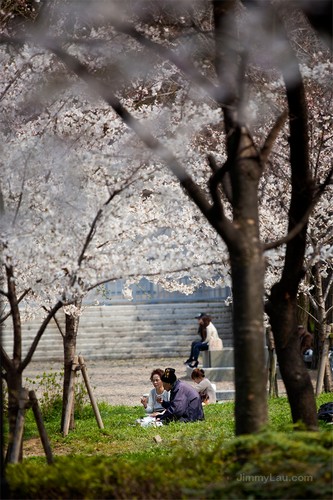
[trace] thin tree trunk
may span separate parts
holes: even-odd
[[[77,335],[79,323],[79,315],[73,315],[65,314],[65,334],[63,338],[64,358],[64,369],[63,392],[62,419],[61,417],[61,432],[63,432],[66,411],[69,394],[69,390],[72,367],[73,360],[76,354],[76,347]],[[74,430],[74,411],[72,413],[69,428]]]

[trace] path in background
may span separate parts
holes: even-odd
[[[133,406],[140,405],[140,401],[142,394],[149,392],[153,386],[150,381],[150,375],[153,369],[159,368],[164,369],[168,367],[174,368],[179,379],[186,380],[192,384],[192,381],[186,377],[186,371],[183,358],[177,357],[175,358],[160,358],[156,360],[152,358],[119,360],[89,360],[85,358],[86,365],[90,381],[95,397],[98,402],[105,401],[113,405],[126,405]],[[46,363],[36,362],[32,362],[27,368],[24,373],[25,377],[32,379],[38,375],[63,370],[61,362],[50,362]],[[228,388],[233,389],[233,383],[228,381]],[[216,385],[225,384],[221,382]],[[78,380],[82,380],[81,375]]]
[[[190,378],[187,377],[183,358],[177,357],[155,359],[150,358],[126,360],[94,360],[90,361],[85,357],[86,366],[95,397],[98,402],[105,401],[113,405],[126,405],[133,406],[140,405],[141,395],[150,391],[152,385],[149,379],[152,370],[156,368],[163,368],[170,367],[175,368],[177,377],[194,385]],[[27,368],[24,373],[25,377],[33,378],[44,373],[48,373],[56,371],[62,371],[63,368],[61,362],[50,362],[46,363],[36,362],[32,362]],[[216,382],[217,390],[233,390],[234,386],[233,382]],[[280,379],[278,382],[279,390],[279,395],[286,395],[285,387],[283,383]],[[316,375],[314,371],[310,371],[314,384],[316,379]],[[78,380],[82,380],[81,375]]]

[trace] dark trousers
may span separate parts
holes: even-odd
[[[201,350],[202,351],[208,350],[208,344],[200,341],[193,341],[191,345],[191,350],[190,359],[196,361],[197,361]]]

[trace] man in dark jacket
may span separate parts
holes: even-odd
[[[166,368],[164,373],[161,377],[165,390],[170,391],[170,400],[160,402],[166,411],[157,418],[164,422],[176,421],[187,422],[199,420],[203,420],[204,416],[201,399],[198,393],[192,386],[185,382],[178,380],[173,368]]]

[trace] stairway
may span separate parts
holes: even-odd
[[[140,357],[150,358],[169,357],[188,357],[191,341],[198,339],[197,332],[198,324],[194,316],[200,312],[207,312],[212,316],[212,320],[223,340],[225,346],[232,346],[232,326],[231,309],[222,302],[213,302],[198,302],[147,304],[115,304],[99,306],[88,305],[84,307],[80,320],[77,341],[77,353],[91,360],[104,359],[134,359]],[[52,320],[42,337],[33,357],[34,361],[56,361],[63,359],[63,349],[62,338],[56,323]],[[33,320],[23,323],[23,331],[22,352],[26,354],[42,322],[42,316],[36,316]],[[4,325],[3,334],[3,344],[10,358],[13,344],[11,322],[8,318]],[[56,316],[60,327],[64,328],[64,314],[62,311]]]

